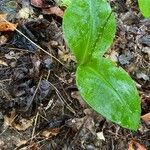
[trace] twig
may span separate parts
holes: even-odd
[[[52,83],[50,83],[51,85],[55,90],[57,95],[62,102],[62,103],[66,104],[67,108],[73,113],[76,114],[76,113],[70,105],[68,104],[59,91]]]
[[[35,128],[36,128],[37,121],[39,114],[39,112],[37,112],[34,123],[33,132],[32,130],[31,141],[29,142],[32,142],[35,132]]]
[[[57,61],[64,66],[64,65],[61,61],[51,54],[49,53],[41,47],[34,42],[24,34],[19,30],[16,28],[12,26],[13,29],[15,30],[29,41],[38,48],[45,53],[53,58]],[[11,23],[9,22],[4,18],[2,18],[3,20],[9,24]]]

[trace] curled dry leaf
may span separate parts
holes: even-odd
[[[62,18],[63,18],[64,13],[65,12],[58,7],[56,6],[46,9],[43,9],[42,12],[44,14],[49,15],[53,14]]]
[[[7,15],[5,14],[0,14],[0,32],[5,31],[14,31],[16,29],[17,25],[18,24],[14,24],[7,21],[6,20]]]
[[[150,121],[150,113],[148,113],[146,114],[142,116],[141,115],[142,120],[147,121],[145,122]]]
[[[136,141],[134,140],[132,140],[129,144],[128,150],[143,150],[147,150],[144,145],[142,145]],[[136,149],[135,148],[136,146]]]

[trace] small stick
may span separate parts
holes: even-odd
[[[51,54],[49,53],[41,47],[34,42],[24,34],[19,30],[14,27],[11,28],[13,28],[20,34],[26,38],[28,40],[34,45],[42,51],[53,58],[57,61],[62,65],[65,66],[61,61]],[[10,24],[10,22],[9,22],[4,18],[2,18],[4,21]]]

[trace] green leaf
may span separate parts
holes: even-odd
[[[57,2],[59,6],[64,7],[68,7],[70,4],[72,0],[56,0],[56,2]]]
[[[138,0],[139,5],[141,12],[146,18],[150,18],[150,0]]]
[[[63,25],[64,36],[67,44],[75,55],[79,64],[84,64],[88,62],[91,57],[99,57],[103,55],[111,44],[114,37],[115,36],[116,26],[115,18],[109,5],[106,0],[73,0],[66,11],[64,16]]]
[[[77,85],[81,94],[84,99],[92,108],[105,117],[113,122],[117,123],[123,127],[128,128],[133,130],[137,130],[139,123],[141,110],[140,109],[140,103],[139,96],[137,90],[133,81],[130,77],[123,69],[119,68],[116,67],[112,62],[102,58],[101,60],[97,59],[92,59],[90,63],[85,66],[83,65],[78,67],[77,71],[76,76]]]

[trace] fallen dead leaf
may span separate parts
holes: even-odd
[[[74,61],[76,61],[74,56],[70,53],[66,53],[62,51],[59,50],[58,53],[58,55],[60,59],[61,60],[65,62],[70,63],[72,61],[76,62]]]
[[[31,5],[35,7],[42,8],[44,4],[43,1],[44,0],[31,0]]]
[[[62,18],[63,18],[64,14],[64,11],[58,7],[56,6],[52,7],[51,7],[47,9],[43,9],[42,12],[44,14],[49,15],[53,14]]]
[[[97,134],[97,139],[105,141],[105,138],[103,132],[99,132],[95,134]]]
[[[18,124],[14,123],[13,122],[13,127],[19,131],[24,131],[30,127],[32,126],[33,122],[33,118],[28,120],[26,119],[21,119]]]
[[[147,150],[144,145],[142,145],[136,141],[134,140],[132,140],[129,144],[128,150]],[[135,146],[136,148],[137,149],[134,148]]]
[[[18,24],[9,23],[11,22],[6,21],[7,14],[0,14],[0,32],[5,31],[14,31],[16,29],[17,25]]]
[[[8,64],[2,60],[0,60],[0,65],[7,66],[8,66]]]
[[[40,135],[47,138],[55,136],[59,134],[60,130],[60,128],[50,128],[50,129],[43,131]]]
[[[32,126],[33,122],[33,118],[31,119],[22,119],[18,122],[20,123],[15,123],[15,117],[16,119],[15,113],[16,115],[15,111],[12,111],[10,116],[4,116],[4,126],[5,128],[9,126],[14,128],[15,129],[19,131],[25,131],[27,129],[31,126]]]
[[[3,22],[4,20],[5,18],[6,20],[7,14],[0,14],[0,22]]]
[[[0,22],[0,32],[5,31],[14,31],[16,29],[17,25],[18,24],[14,24],[9,22]]]
[[[105,57],[109,58],[114,62],[118,62],[118,56],[119,56],[118,52],[114,51],[113,51],[107,56]]]
[[[10,114],[10,116],[5,115],[4,118],[4,129],[7,129],[10,125],[10,127],[14,127],[12,125],[16,117],[16,112],[13,110]]]
[[[150,121],[150,113],[148,113],[142,116],[140,117],[145,121]]]
[[[15,145],[18,147],[19,147],[27,143],[29,141],[25,140],[18,140]]]

